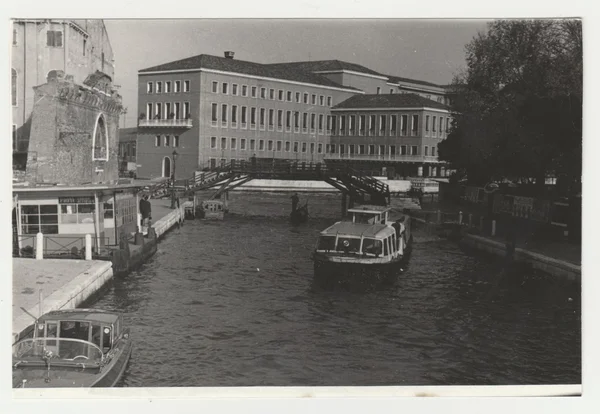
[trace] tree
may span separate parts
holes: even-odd
[[[466,46],[467,68],[454,79],[452,88],[454,123],[447,139],[439,145],[439,158],[450,163],[453,168],[465,170],[470,181],[479,184],[492,180],[506,178],[515,180],[535,178],[538,185],[543,186],[546,176],[553,175],[580,187],[582,154],[582,37],[581,22],[577,20],[515,20],[490,22],[486,33],[481,33]]]

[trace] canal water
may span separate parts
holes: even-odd
[[[157,254],[137,271],[113,281],[106,293],[90,306],[123,312],[135,342],[132,357],[120,385],[132,387],[215,386],[307,386],[573,384],[581,382],[581,312],[580,285],[559,281],[545,275],[504,269],[501,262],[461,250],[455,243],[415,232],[416,243],[409,263],[392,286],[367,291],[325,290],[312,284],[313,269],[310,254],[320,230],[333,223],[340,210],[340,195],[309,195],[311,218],[307,225],[292,227],[287,220],[290,206],[289,194],[232,193],[230,201],[231,214],[222,222],[188,221],[181,228],[172,230],[159,244]]]

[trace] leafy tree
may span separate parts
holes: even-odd
[[[577,20],[513,20],[490,22],[486,33],[481,33],[466,46],[467,69],[454,78],[452,108],[454,119],[453,127],[447,139],[438,145],[440,159],[447,161],[455,168],[465,170],[471,182],[482,184],[490,180],[505,178],[516,180],[535,178],[537,184],[543,186],[546,176],[553,175],[569,183],[571,188],[580,186],[582,150],[582,39],[581,22]]]

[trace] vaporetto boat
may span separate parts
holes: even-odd
[[[314,263],[314,277],[320,281],[338,281],[381,282],[396,276],[406,261],[409,253],[412,242],[409,216],[402,215],[394,221],[390,220],[390,214],[393,210],[389,207],[370,205],[364,205],[348,210],[349,220],[337,222],[321,232],[315,250],[312,255]]]

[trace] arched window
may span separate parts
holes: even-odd
[[[102,114],[98,118],[94,129],[93,142],[93,160],[108,160],[108,133],[106,123]]]
[[[162,173],[162,177],[166,177],[169,178],[171,177],[171,161],[170,157],[165,157],[163,158]]]
[[[16,70],[12,67],[11,74],[11,94],[12,104],[13,106],[17,106],[17,74]]]

